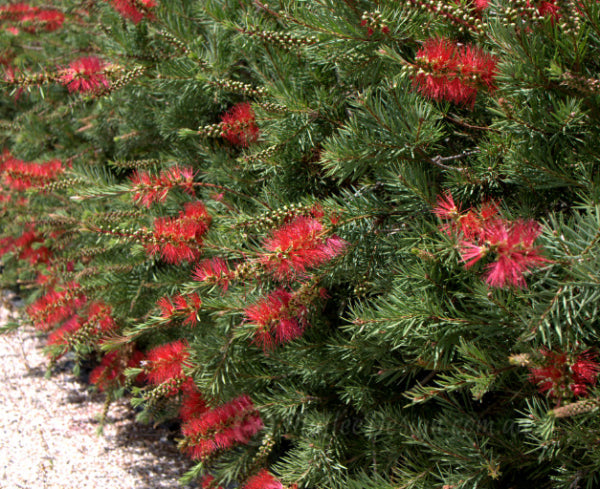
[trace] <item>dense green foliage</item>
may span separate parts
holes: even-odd
[[[249,479],[265,467],[285,485],[303,488],[594,488],[600,484],[597,351],[599,344],[600,268],[600,5],[595,1],[394,1],[178,0],[54,1],[53,8],[66,16],[60,28],[49,30],[0,9],[0,60],[4,66],[0,106],[0,250],[4,269],[0,282],[27,296],[29,317],[49,337],[48,354],[56,359],[68,351],[100,362],[94,382],[110,396],[132,395],[141,420],[183,419],[182,449],[199,461],[187,479],[215,476],[215,484],[259,487]],[[253,406],[208,429],[209,437],[253,420],[247,432],[201,454],[189,424],[245,395]],[[175,345],[171,371],[159,367],[160,345]],[[180,412],[193,390],[202,395],[197,414]],[[103,64],[87,71],[69,63],[84,57],[97,57]],[[203,202],[202,217],[190,217],[192,202]],[[204,260],[223,259],[213,277]],[[117,6],[128,5],[140,18],[124,17]],[[49,170],[52,159],[63,162],[60,170]]]

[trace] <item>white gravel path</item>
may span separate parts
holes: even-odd
[[[93,393],[59,362],[57,372],[49,379],[44,378],[48,361],[41,351],[43,343],[32,330],[22,329],[0,336],[0,489],[130,489],[181,488],[177,481],[192,464],[178,452],[172,439],[178,433],[135,423],[132,409],[126,400],[117,401],[111,406],[103,435],[97,435],[98,423],[97,418],[102,411],[104,399],[101,394]],[[0,326],[4,325],[10,312],[0,306]]]

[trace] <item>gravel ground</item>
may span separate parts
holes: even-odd
[[[112,404],[102,436],[97,434],[99,424],[97,419],[103,409],[104,398],[102,394],[93,393],[72,374],[67,361],[59,362],[50,380],[44,377],[48,361],[41,351],[44,342],[37,338],[33,330],[22,329],[0,336],[0,489],[134,489],[181,488],[177,481],[192,464],[178,451],[173,440],[177,433],[166,428],[141,425],[135,422],[133,410],[126,400],[120,400]],[[5,323],[10,313],[0,306],[0,327]]]

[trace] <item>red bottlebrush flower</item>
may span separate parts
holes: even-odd
[[[221,121],[222,136],[232,144],[238,146],[246,147],[257,140],[259,135],[259,129],[255,122],[255,115],[250,103],[240,103],[233,106],[227,113],[222,116]]]
[[[91,332],[95,335],[108,332],[116,328],[116,324],[114,319],[112,316],[112,307],[106,304],[102,301],[96,301],[88,306],[86,323],[91,327]]]
[[[474,0],[474,6],[476,10],[482,11],[486,9],[489,5],[489,0]]]
[[[161,317],[166,320],[170,320],[176,317],[185,317],[183,323],[195,326],[197,323],[197,314],[201,307],[202,303],[200,296],[196,293],[192,293],[185,296],[179,294],[172,298],[167,297],[163,297],[158,300],[157,304],[161,310]]]
[[[260,263],[279,280],[292,279],[296,274],[305,272],[307,268],[318,266],[328,261],[343,251],[347,243],[336,236],[327,240],[323,240],[323,226],[319,220],[304,216],[300,216],[271,233],[271,237],[264,241],[264,248],[269,252],[259,258]]]
[[[164,319],[170,320],[174,314],[175,310],[175,306],[167,296],[163,296],[156,302],[161,311],[161,317]]]
[[[285,489],[282,483],[279,481],[270,473],[265,469],[263,469],[256,474],[248,479],[242,489]]]
[[[69,68],[63,69],[59,78],[62,84],[66,86],[70,92],[88,93],[96,91],[101,87],[108,88],[109,84],[104,72],[106,66],[104,62],[98,58],[93,56],[81,58],[70,63]]]
[[[63,13],[55,10],[40,10],[37,14],[35,19],[38,23],[42,25],[43,29],[48,32],[51,32],[59,29],[62,25],[64,23],[65,17]]]
[[[440,218],[446,220],[456,220],[460,214],[460,209],[455,203],[451,194],[448,192],[441,196],[437,196],[437,206],[433,210],[434,214],[435,214]]]
[[[207,473],[200,481],[200,485],[201,489],[223,489],[223,487],[221,486],[216,486],[214,483],[215,478],[211,475]]]
[[[142,19],[147,18],[151,20],[153,19],[153,15],[151,11],[157,4],[155,0],[106,0],[110,2],[114,9],[124,17],[130,20],[135,24],[138,24]]]
[[[413,78],[413,85],[420,93],[435,100],[446,100],[458,104],[463,104],[473,106],[479,88],[485,88],[492,92],[495,88],[494,80],[497,70],[497,61],[495,57],[484,52],[476,46],[468,46],[460,47],[455,43],[447,39],[442,38],[438,39],[429,39],[417,53],[416,58],[417,71]]]
[[[459,251],[466,268],[469,268],[485,257],[492,256],[494,260],[486,266],[485,280],[491,287],[504,287],[509,286],[526,287],[524,273],[549,261],[541,255],[541,249],[533,244],[542,231],[540,225],[532,220],[506,221],[500,217],[497,202],[486,202],[479,210],[471,209],[462,214],[448,193],[444,198],[438,198],[438,205],[433,212],[444,219],[452,222],[441,229],[455,233],[460,237]]]
[[[481,245],[476,244],[466,241],[461,241],[460,246],[460,252],[462,260],[465,262],[465,268],[469,268],[487,255],[489,251],[489,247],[485,244]]]
[[[81,329],[84,322],[82,317],[78,315],[73,315],[68,319],[57,329],[48,336],[47,345],[55,346],[60,345],[64,346],[64,349],[61,355],[67,352],[68,348],[68,339],[76,332]]]
[[[508,285],[513,285],[517,287],[526,287],[526,283],[523,277],[524,272],[549,261],[540,255],[540,248],[534,246],[534,242],[542,231],[538,223],[531,221],[519,221],[512,223],[498,222],[486,230],[487,239],[490,244],[490,248],[496,253],[496,260],[487,266],[486,282],[492,287],[504,287]]]
[[[191,377],[186,379],[185,383],[181,386],[182,398],[179,412],[179,416],[184,423],[190,421],[191,419],[199,417],[209,409],[202,395],[196,386]]]
[[[543,357],[542,366],[530,369],[530,381],[537,384],[539,392],[560,400],[571,397],[584,397],[588,395],[588,389],[590,385],[595,385],[600,371],[600,364],[596,361],[597,354],[587,350],[575,356],[570,356],[560,351],[555,352],[546,350],[539,351]]]
[[[189,357],[188,344],[183,340],[180,340],[158,346],[148,352],[147,357],[146,375],[149,382],[157,385],[169,380],[184,377],[182,368]]]
[[[190,168],[184,168],[174,167],[167,170],[163,171],[157,176],[152,175],[147,172],[141,172],[137,171],[130,179],[133,183],[134,201],[143,205],[149,208],[154,202],[164,202],[169,191],[176,187],[180,187],[185,192],[191,195],[194,195],[194,171]]]
[[[230,281],[232,272],[229,269],[225,260],[217,257],[208,260],[204,260],[197,265],[193,273],[194,280],[201,282],[205,282],[209,284],[215,284],[221,287],[223,292],[227,291]]]
[[[128,351],[118,350],[107,353],[102,359],[100,365],[91,372],[89,378],[90,383],[97,386],[101,391],[105,391],[112,385],[121,385],[125,380],[124,372],[126,368],[138,367],[144,358],[143,352],[135,351],[132,352]],[[143,374],[140,374],[136,380],[141,382]]]
[[[146,246],[147,252],[151,254],[160,254],[166,262],[176,264],[186,261],[194,261],[201,256],[202,236],[208,229],[211,219],[202,203],[198,201],[185,204],[184,212],[180,211],[178,218],[157,218],[154,222],[154,241]]]
[[[87,336],[99,336],[114,329],[117,325],[111,315],[113,309],[101,301],[96,301],[89,305],[86,317],[75,314],[68,319],[56,330],[49,335],[48,340],[48,345],[63,345],[67,347],[71,338],[79,331],[85,332]]]
[[[243,395],[225,404],[206,411],[199,416],[193,418],[186,423],[182,425],[182,432],[185,437],[184,450],[194,459],[203,459],[217,451],[226,450],[236,445],[248,443],[252,437],[263,428],[263,423],[251,400],[247,395]]]
[[[304,305],[292,303],[294,296],[290,293],[282,289],[278,289],[257,303],[247,307],[244,311],[246,320],[257,326],[254,338],[254,342],[260,345],[265,351],[274,348],[275,344],[285,343],[301,336],[304,331],[306,324],[305,316],[308,310]]]
[[[38,8],[24,3],[16,3],[14,4],[0,6],[0,20],[18,21],[27,16],[34,14],[40,10]]]
[[[560,14],[560,7],[556,4],[555,0],[551,0],[547,1],[540,1],[537,6],[538,14],[545,17],[551,17],[553,22],[559,19],[561,15]],[[530,0],[527,1],[527,6],[530,6]]]
[[[78,291],[80,285],[73,282],[65,285],[62,291],[51,290],[28,307],[26,311],[36,328],[43,331],[47,331],[60,322],[65,320],[74,314],[74,312],[86,302],[86,297]]]
[[[197,325],[197,314],[201,307],[202,303],[200,296],[196,293],[192,293],[185,296],[179,295],[175,297],[175,306],[177,311],[181,314],[185,316],[183,323],[193,326]]]
[[[33,187],[40,187],[54,181],[64,170],[62,162],[57,159],[42,163],[25,162],[8,155],[0,164],[0,174],[2,175],[4,183],[13,190],[18,191],[23,191]]]
[[[43,236],[39,235],[35,230],[34,225],[29,225],[24,233],[20,237],[14,238],[10,236],[0,240],[0,257],[9,252],[14,252],[16,256],[19,260],[26,260],[33,265],[40,263],[48,263],[50,256],[50,250],[45,246],[40,246],[45,240]]]

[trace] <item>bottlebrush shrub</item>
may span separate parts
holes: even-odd
[[[0,8],[0,59],[4,77],[0,85],[0,285],[17,290],[26,300],[25,317],[48,342],[48,353],[58,363],[65,357],[98,361],[90,381],[110,399],[129,394],[140,421],[181,423],[180,447],[196,464],[185,477],[215,488],[381,489],[404,488],[503,489],[597,487],[600,446],[598,359],[599,202],[600,106],[598,71],[600,22],[596,2],[429,1],[381,2],[136,1],[82,2],[63,0],[55,9],[66,14],[60,29],[49,34],[38,20],[20,20],[43,9],[13,2]]]

